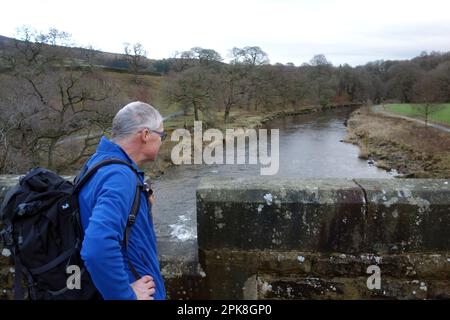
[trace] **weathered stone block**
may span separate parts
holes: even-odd
[[[268,249],[290,249],[310,251],[314,250],[329,251],[356,252],[363,249],[365,229],[365,216],[361,210],[364,199],[361,189],[350,180],[340,179],[305,179],[268,178],[225,179],[215,180],[205,178],[197,189],[197,218],[199,247],[203,249],[213,248]]]
[[[418,179],[386,180],[364,179],[357,179],[358,184],[363,188],[367,198],[367,225],[366,242],[368,251],[393,252],[424,250],[450,250],[450,182],[446,180]]]

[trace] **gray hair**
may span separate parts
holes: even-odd
[[[112,127],[111,137],[113,141],[121,140],[145,128],[152,130],[158,129],[163,121],[163,118],[157,110],[149,104],[138,101],[128,104],[118,111],[113,120]]]

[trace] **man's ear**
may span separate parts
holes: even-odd
[[[145,129],[144,131],[143,129],[140,135],[140,138],[143,143],[146,143],[148,139],[149,134],[148,130]]]

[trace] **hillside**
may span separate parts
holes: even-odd
[[[96,66],[110,71],[123,72],[127,72],[129,67],[125,54],[114,53],[80,47],[71,47],[43,45],[52,50],[57,50],[64,49],[66,58],[70,61],[72,66],[83,66],[89,63],[91,63]],[[10,53],[15,47],[17,43],[19,45],[25,43],[23,41],[7,37],[0,35],[0,54],[2,55]],[[160,74],[151,70],[151,66],[154,61],[145,57],[143,57],[142,65],[147,66],[139,73],[146,74],[158,75]]]

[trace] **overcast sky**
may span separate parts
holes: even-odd
[[[17,27],[26,25],[45,31],[52,27],[69,32],[77,45],[90,46],[104,51],[123,52],[123,42],[141,42],[147,50],[149,58],[159,59],[172,56],[177,51],[187,50],[195,46],[216,49],[227,61],[232,47],[259,46],[268,54],[271,63],[284,63],[291,62],[297,65],[307,62],[316,54],[323,54],[335,65],[347,63],[353,66],[380,59],[408,59],[418,55],[423,51],[450,51],[450,0],[371,0],[227,0],[223,1],[209,0],[160,0],[156,1],[132,0],[109,1],[89,0],[39,0],[4,0],[1,4],[0,35],[15,36]]]

